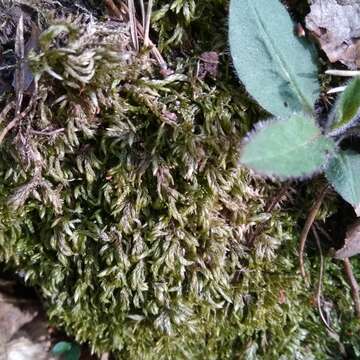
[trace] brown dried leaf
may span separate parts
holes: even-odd
[[[335,62],[339,61],[346,65],[350,69],[360,68],[360,4],[359,0],[314,0],[311,6],[311,12],[306,18],[306,26],[318,40],[321,47],[327,55],[331,62]]]
[[[343,259],[356,255],[360,253],[360,221],[358,221],[351,226],[350,226],[347,232],[344,246],[339,250],[336,252],[334,258],[337,259]]]
[[[209,51],[211,52],[205,52],[201,54],[200,59],[198,74],[198,78],[202,80],[208,75],[209,75],[214,78],[216,78],[218,73],[219,57],[218,53],[214,51]]]

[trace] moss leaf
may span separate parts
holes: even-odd
[[[341,95],[338,102],[336,109],[336,118],[334,124],[332,125],[332,129],[338,129],[342,127],[346,127],[356,116],[359,112],[360,108],[360,77],[355,77],[348,85],[345,90]]]

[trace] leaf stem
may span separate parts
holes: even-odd
[[[323,200],[327,192],[329,186],[327,183],[322,189],[316,199],[309,213],[301,234],[300,237],[299,264],[300,262],[300,271],[303,278],[306,279],[306,274],[304,264],[304,251],[307,238],[310,230],[314,222],[319,210]]]

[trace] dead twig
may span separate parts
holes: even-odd
[[[0,115],[0,123],[4,121],[5,121],[5,120],[7,116],[11,109],[12,110],[15,106],[15,101],[11,101],[13,102],[9,102],[4,108],[1,112]]]
[[[308,235],[309,232],[314,222],[327,191],[329,185],[325,185],[321,191],[316,199],[314,204],[310,211],[300,236],[300,245],[299,256],[300,270],[301,274],[304,279],[306,278],[306,274],[304,264],[304,251],[306,242]]]
[[[290,187],[290,183],[286,183],[288,184],[284,184],[280,190],[275,196],[271,197],[271,198],[265,206],[264,212],[269,213],[273,211],[275,207],[283,197],[289,189]],[[247,243],[251,247],[254,243],[256,239],[264,230],[266,226],[266,222],[264,222],[255,227],[254,231],[252,231],[249,235]]]
[[[3,141],[3,140],[9,131],[13,129],[17,124],[17,123],[20,119],[24,118],[26,114],[23,114],[26,112],[22,112],[24,113],[21,113],[12,120],[3,130],[0,134],[0,145]]]
[[[105,0],[106,4],[111,10],[119,19],[123,19],[125,17],[129,17],[129,9],[127,5],[123,2],[119,0],[115,2],[120,5],[116,6],[113,0]],[[148,43],[147,45],[151,53],[158,63],[162,69],[167,69],[167,64],[160,52],[152,41],[148,38]],[[137,34],[140,39],[144,41],[145,31],[143,25],[135,18],[136,30],[137,28]]]
[[[122,20],[124,16],[123,15],[123,14],[114,3],[113,0],[105,0],[105,4],[108,9],[117,17]]]
[[[36,97],[37,96],[33,95],[28,106],[27,106],[25,110],[15,116],[13,120],[9,123],[7,125],[2,131],[0,134],[0,146],[8,132],[12,130],[17,124],[20,121],[31,111],[36,99]],[[35,92],[36,94],[36,89]]]
[[[319,280],[316,295],[316,300],[319,313],[322,321],[328,330],[334,333],[337,333],[331,327],[327,321],[323,313],[322,308],[321,300],[322,294],[323,281],[324,267],[324,259],[321,245],[320,241],[319,236],[315,227],[312,228],[312,229],[320,255],[320,269]]]
[[[354,302],[356,314],[359,319],[360,319],[360,292],[359,294],[360,289],[357,281],[353,273],[351,263],[348,257],[343,260],[344,262],[344,269],[347,276],[348,281],[351,288],[353,300]]]

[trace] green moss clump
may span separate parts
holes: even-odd
[[[328,336],[316,313],[313,296],[298,274],[296,252],[298,236],[297,221],[303,214],[278,206],[270,215],[265,211],[266,202],[279,191],[280,185],[257,178],[238,166],[239,143],[259,113],[239,90],[224,64],[220,67],[217,81],[201,81],[196,77],[197,55],[171,61],[175,73],[163,79],[145,53],[139,57],[132,50],[128,28],[120,23],[74,18],[51,26],[40,36],[39,49],[28,56],[37,85],[35,93],[25,98],[24,105],[27,115],[6,137],[0,153],[0,260],[24,274],[26,280],[39,288],[47,304],[50,319],[82,342],[88,342],[95,351],[113,351],[119,359],[329,359],[338,354],[338,343]],[[346,327],[352,318],[351,297],[336,264],[329,264],[325,285],[327,295],[337,303],[328,315],[352,354],[360,349],[355,336],[349,336]],[[255,226],[264,223],[268,224],[257,238],[253,248],[249,248],[246,239]],[[357,324],[352,323],[351,328],[355,335]],[[10,121],[11,110],[4,120]],[[318,271],[314,261],[314,275]]]

